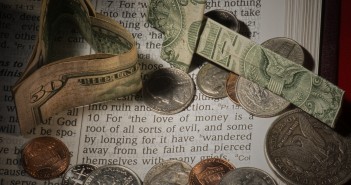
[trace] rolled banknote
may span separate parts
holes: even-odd
[[[136,44],[131,34],[124,28],[113,20],[105,16],[96,13],[88,1],[84,0],[43,0],[42,4],[40,22],[40,28],[36,46],[25,70],[22,76],[14,86],[13,91],[21,132],[24,133],[51,116],[67,109],[93,103],[107,101],[139,91],[141,88],[141,75],[137,58],[137,53]],[[56,60],[54,46],[55,42],[53,38],[56,31],[60,26],[64,26],[68,22],[74,24],[78,29],[86,41],[92,46],[96,53],[91,55],[70,57]]]
[[[270,50],[265,48],[243,36],[208,18],[206,24],[199,40],[196,53],[217,64],[261,86],[282,97],[324,123],[331,127],[334,127],[338,113],[341,107],[344,91],[321,77],[311,72],[302,66],[291,61]]]

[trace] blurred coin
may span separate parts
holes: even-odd
[[[156,112],[164,114],[174,114],[179,112],[186,108],[192,101],[195,94],[195,87],[194,83],[191,78],[188,74],[178,69],[174,68],[162,68],[152,73],[149,78],[145,83],[143,89],[143,99],[146,105]]]
[[[281,97],[258,85],[242,77],[239,77],[236,88],[236,94],[241,106],[248,112],[255,116],[260,117],[272,117],[277,115],[282,112],[285,108],[289,106],[290,103]]]
[[[273,178],[266,172],[262,170],[256,168],[250,167],[241,167],[227,173],[222,179],[219,185],[241,185],[245,184],[256,185],[277,185],[277,184]]]
[[[189,181],[189,185],[218,185],[221,180],[226,173],[236,168],[233,165],[227,161],[223,159],[215,158],[210,158],[201,161],[195,165],[192,169],[190,173]]]
[[[298,64],[303,65],[304,63],[304,53],[302,47],[295,41],[291,39],[283,37],[276,37],[278,38],[273,38],[266,41],[261,44],[264,47],[271,50],[280,55]]]
[[[229,73],[228,71],[213,64],[209,63],[205,63],[201,68],[198,73],[196,79],[197,85],[200,91],[205,95],[209,97],[216,98],[223,98],[227,96],[226,91],[226,80]]]
[[[234,31],[238,32],[240,29],[240,25],[239,21],[235,15],[227,10],[217,9],[218,10],[213,10],[206,13],[205,12],[205,16],[210,18],[215,21],[221,24]]]
[[[187,185],[188,183],[189,178],[189,174],[192,168],[190,165],[184,162],[175,160],[168,160],[157,164],[150,169],[145,176],[143,184],[146,185]]]
[[[108,166],[103,166],[98,168],[91,173],[86,180],[85,179],[84,185],[111,185],[115,184],[120,185],[141,185],[142,183],[141,181],[134,171],[126,167],[117,165],[106,165]]]
[[[97,168],[96,166],[89,164],[78,164],[68,169],[65,174],[62,180],[62,185],[83,185],[83,184],[85,180],[88,176],[91,173]]]
[[[231,72],[228,76],[226,82],[226,92],[230,100],[235,103],[235,104],[240,105],[240,104],[237,98],[236,91],[236,84],[238,80],[239,76],[236,74]]]
[[[344,138],[329,127],[300,109],[296,109],[285,113],[275,120],[272,124],[267,133],[265,141],[265,153],[268,163],[271,167],[281,179],[289,184],[309,185],[313,184],[318,185],[332,185],[343,184],[349,180],[351,175],[351,143],[349,138]]]
[[[31,176],[36,179],[46,180],[56,178],[66,171],[69,165],[70,161],[70,153],[66,145],[61,141],[53,137],[39,137],[31,140],[27,143],[22,152],[23,163],[23,167],[26,172]]]

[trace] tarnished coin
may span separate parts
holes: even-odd
[[[217,158],[210,158],[201,161],[195,165],[192,169],[190,173],[189,180],[189,185],[218,185],[221,180],[226,173],[234,169],[235,169],[234,165],[225,160]]]
[[[143,99],[146,105],[156,112],[164,114],[174,114],[179,112],[186,108],[192,101],[195,94],[195,86],[193,81],[191,77],[186,73],[178,69],[174,68],[162,68],[152,73],[149,78],[145,83],[143,89]]]
[[[75,165],[67,170],[62,180],[62,185],[83,185],[84,183],[84,182],[89,175],[91,173],[97,168],[96,166],[89,164],[77,164],[79,165]]]
[[[261,44],[264,47],[271,50],[280,55],[298,64],[303,65],[304,63],[305,58],[304,57],[304,53],[302,47],[295,41],[291,39],[283,37],[276,37],[278,38],[273,38],[266,41]]]
[[[303,111],[297,109],[285,113],[275,120],[267,132],[265,144],[265,153],[269,164],[281,179],[289,184],[302,185],[332,185],[343,184],[349,180],[351,175],[351,142],[349,138],[345,138],[338,134],[329,127],[324,124]]]
[[[289,106],[290,103],[281,97],[258,85],[242,77],[239,77],[236,88],[236,94],[241,106],[248,112],[255,116],[260,117],[270,117],[275,116],[282,112],[285,108]]]
[[[188,164],[184,162],[175,160],[167,160],[152,167],[147,173],[144,179],[143,185],[187,185],[188,183],[190,171],[191,171],[192,167]]]
[[[84,185],[111,185],[115,184],[120,185],[141,185],[142,183],[141,181],[135,172],[128,168],[123,166],[115,165],[106,165],[108,166],[103,166],[98,168],[91,173],[87,178],[84,183]]]
[[[241,167],[227,173],[222,179],[219,185],[277,185],[277,184],[273,178],[266,172],[262,170],[256,168],[250,167]]]
[[[52,179],[57,177],[61,175],[68,168],[70,161],[70,153],[68,149],[64,143],[58,139],[51,137],[39,137],[31,140],[27,143],[22,152],[23,164],[23,168],[28,174],[34,178],[43,180]]]
[[[235,104],[240,105],[240,104],[237,98],[236,91],[236,84],[238,80],[239,76],[236,74],[231,72],[228,76],[226,82],[226,92],[230,100],[235,103]]]
[[[236,16],[232,13],[228,11],[221,9],[217,9],[215,10],[210,11],[206,13],[205,12],[205,16],[210,18],[215,21],[221,24],[234,31],[238,32],[240,29],[240,25],[239,21]]]
[[[196,79],[198,89],[205,95],[214,98],[223,98],[227,96],[226,91],[226,80],[229,73],[228,71],[213,64],[209,63],[205,63],[201,68],[198,73]]]

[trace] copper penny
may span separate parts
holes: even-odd
[[[227,94],[231,101],[238,105],[240,105],[240,104],[237,98],[236,91],[236,84],[238,80],[239,76],[237,74],[233,73],[229,73],[228,78],[227,76],[226,89]]]
[[[26,172],[31,176],[36,179],[46,180],[47,179],[51,179],[55,178],[59,176],[68,168],[70,161],[70,154],[68,149],[65,144],[61,141],[55,138],[51,137],[39,137],[33,139],[27,143],[22,152],[23,163],[23,167]]]
[[[189,177],[189,185],[218,185],[225,174],[230,171],[234,169],[235,169],[234,165],[225,160],[217,158],[210,158],[201,161],[194,166],[191,171]]]

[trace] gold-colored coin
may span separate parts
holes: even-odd
[[[46,180],[55,178],[59,176],[66,171],[69,165],[70,161],[70,154],[68,149],[64,143],[56,138],[44,136],[44,137],[35,138],[28,142],[22,151],[23,165],[24,170],[31,176],[36,179]]]

